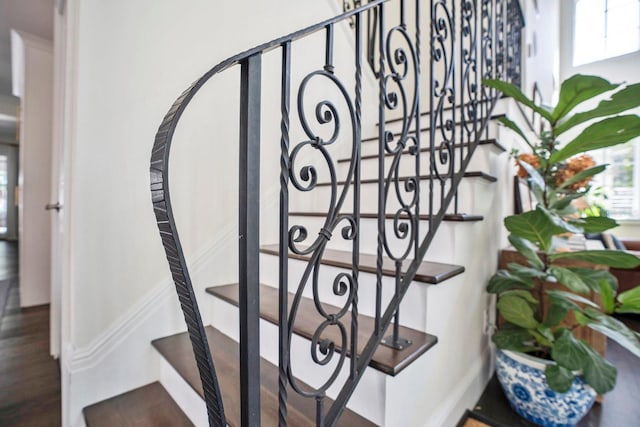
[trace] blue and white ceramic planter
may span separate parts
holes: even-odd
[[[596,392],[584,382],[583,377],[576,377],[572,386],[567,393],[557,393],[550,389],[545,380],[544,372],[545,366],[554,362],[537,358],[521,353],[498,350],[496,368],[498,378],[511,406],[520,416],[541,426],[548,427],[571,427],[576,425],[592,406],[596,396]]]

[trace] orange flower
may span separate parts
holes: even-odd
[[[595,162],[591,156],[587,155],[581,155],[568,160],[566,166],[558,170],[555,175],[555,182],[558,187],[578,173],[595,166]],[[578,190],[587,186],[592,179],[592,176],[585,179],[574,183],[568,187],[573,190]]]
[[[581,155],[568,160],[567,164],[567,168],[577,173],[595,166],[595,162],[591,156],[587,155]]]
[[[529,154],[525,153],[519,155],[516,161],[516,166],[518,166],[517,177],[525,178],[529,176],[528,172],[519,164],[519,160],[520,161],[527,163],[537,169],[540,167],[540,162],[538,157],[534,154]]]

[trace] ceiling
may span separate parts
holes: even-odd
[[[0,0],[0,100],[9,103],[11,99],[11,52],[10,33],[12,29],[28,33],[51,41],[53,37],[53,21],[55,0]],[[15,134],[15,121],[5,117],[6,110],[14,110],[15,106],[0,106],[0,113],[4,113],[0,119],[0,134]]]

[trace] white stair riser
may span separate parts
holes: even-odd
[[[488,154],[494,150],[488,146],[480,146],[475,152],[471,159],[469,166],[467,170],[472,171],[487,171],[490,167],[490,160]],[[362,159],[361,164],[361,179],[370,179],[377,178],[378,174],[378,157],[372,158]],[[399,175],[402,177],[415,175],[416,168],[415,163],[415,157],[408,154],[403,154],[399,166]],[[423,175],[429,174],[430,154],[423,152],[420,156],[420,173]],[[350,166],[350,162],[336,162],[337,170],[337,175],[340,179],[344,179],[348,172]],[[392,165],[393,157],[385,157],[385,178]],[[455,164],[459,166],[460,162],[460,153],[456,150],[455,157]],[[439,161],[437,157],[435,161]]]
[[[162,385],[194,425],[199,427],[208,425],[208,417],[205,403],[201,396],[195,391],[164,357],[160,357],[161,361],[161,368],[160,381]]]
[[[363,142],[361,148],[362,155],[377,154],[379,149],[378,146],[378,140],[370,141],[369,138],[379,136],[372,132],[371,133],[363,134]],[[421,136],[420,147],[426,147],[430,146],[430,137],[429,132],[422,131]],[[494,125],[490,127],[488,134],[486,132],[482,134],[481,139],[495,138],[498,135]],[[400,125],[394,123],[391,127],[391,129],[387,128],[386,130],[392,130],[395,132],[400,132]],[[443,139],[439,134],[436,136],[435,147],[440,146]],[[454,139],[457,143],[461,140],[459,135],[460,129],[459,126],[456,130],[456,135]],[[399,136],[397,136],[389,145],[393,148],[397,146]],[[406,145],[408,146],[414,144],[410,142]],[[422,123],[423,128],[427,126]],[[467,141],[465,135],[465,142]]]
[[[385,123],[385,129],[395,132],[400,132],[403,126],[402,121],[395,121]],[[506,104],[499,100],[492,113],[493,116],[505,113],[507,104]],[[456,123],[462,123],[461,111],[460,106],[461,102],[460,97],[460,93],[458,90],[457,97],[457,101],[458,107],[455,111]],[[428,113],[420,116],[420,127],[424,129],[430,126],[430,117]],[[446,110],[442,112],[442,117],[449,119],[451,116],[451,110]],[[374,130],[366,133],[366,137],[374,136],[378,129],[377,125]],[[387,113],[387,121],[397,116],[397,114],[391,114]],[[428,133],[425,134],[427,135],[422,137],[423,144],[428,143]],[[426,113],[429,109],[426,105],[422,105],[422,113]],[[456,129],[456,135],[460,136],[462,127],[458,126]],[[427,99],[423,99],[423,104],[427,104],[429,100]],[[410,127],[416,127],[413,122]],[[465,97],[465,103],[469,102]]]
[[[484,203],[487,199],[486,194],[489,189],[485,186],[493,184],[481,178],[463,178],[458,188],[459,200],[459,212],[467,213],[480,214],[491,206]],[[320,186],[309,192],[290,191],[290,211],[319,212],[326,212],[331,200],[331,188],[327,186]],[[370,213],[378,211],[378,184],[361,184],[360,211]],[[422,180],[420,187],[420,209],[422,213],[429,213],[429,180]],[[395,185],[392,185],[387,198],[387,213],[394,213],[400,206],[395,193]],[[442,187],[439,181],[434,180],[433,209],[434,214],[439,210],[442,194]],[[353,208],[353,186],[349,187],[341,212],[351,212]],[[410,202],[411,194],[404,192],[404,183],[400,182],[401,195],[405,198],[405,202]],[[450,188],[451,180],[446,180],[444,184],[445,197]],[[453,204],[449,206],[448,212],[454,212]],[[339,189],[338,198],[343,190],[342,185]]]
[[[416,282],[410,286],[401,305],[401,324],[426,333],[426,298],[428,285]],[[339,307],[345,306],[346,296],[336,296],[333,292],[333,283],[336,276],[349,270],[334,267],[326,265],[320,266],[318,295],[321,301]],[[376,298],[376,278],[374,274],[360,272],[358,282],[358,310],[362,315],[375,316]],[[261,254],[260,275],[262,283],[270,286],[277,287],[278,281],[278,258],[267,254]],[[295,293],[308,263],[297,260],[289,260],[289,292]],[[393,296],[395,288],[395,281],[394,277],[382,276],[382,305],[383,311]],[[303,290],[303,297],[313,298],[312,280],[308,280]]]
[[[458,229],[462,234],[470,224],[463,224],[448,222],[442,222],[428,251],[425,259],[430,261],[449,262],[454,255],[452,241]],[[375,254],[377,250],[378,222],[376,218],[360,219],[360,253]],[[401,240],[396,237],[394,231],[394,223],[393,219],[387,219],[385,223],[387,244],[393,255],[400,258],[410,245],[409,258],[413,258],[414,250],[409,237]],[[318,237],[318,233],[323,226],[325,219],[320,217],[290,216],[289,221],[289,226],[298,225],[306,227],[309,234],[307,242],[311,243]],[[353,241],[343,239],[341,230],[349,224],[343,220],[333,231],[332,236],[327,245],[327,248],[347,251],[351,251],[353,247]],[[418,225],[419,235],[419,242],[422,242],[429,230],[429,221],[420,221]],[[398,224],[407,223],[407,220],[401,220]]]
[[[367,369],[360,383],[346,406],[379,425],[384,424],[385,374],[373,369]],[[335,353],[330,362],[325,366],[320,366],[314,363],[310,356],[311,341],[294,334],[290,343],[291,353],[290,357],[292,370],[295,377],[313,387],[318,387],[324,384],[335,368],[340,357],[340,353]],[[237,341],[239,337],[238,320],[238,312],[237,307],[211,296],[210,300],[213,325],[222,332]],[[278,329],[276,325],[261,319],[260,324],[260,355],[273,364],[278,366]],[[343,367],[334,385],[327,390],[327,395],[333,399],[337,396],[340,386],[347,380],[350,359],[345,356]]]

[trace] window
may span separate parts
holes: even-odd
[[[602,197],[598,202],[606,208],[609,216],[619,220],[640,219],[640,141],[635,141],[598,151],[595,155],[597,162],[609,164],[607,170],[599,176],[594,185],[602,187]]]
[[[8,157],[5,155],[0,155],[0,234],[6,234],[8,229],[7,224],[8,196]]]
[[[577,66],[633,52],[640,50],[640,0],[575,0],[573,58],[573,65]]]

